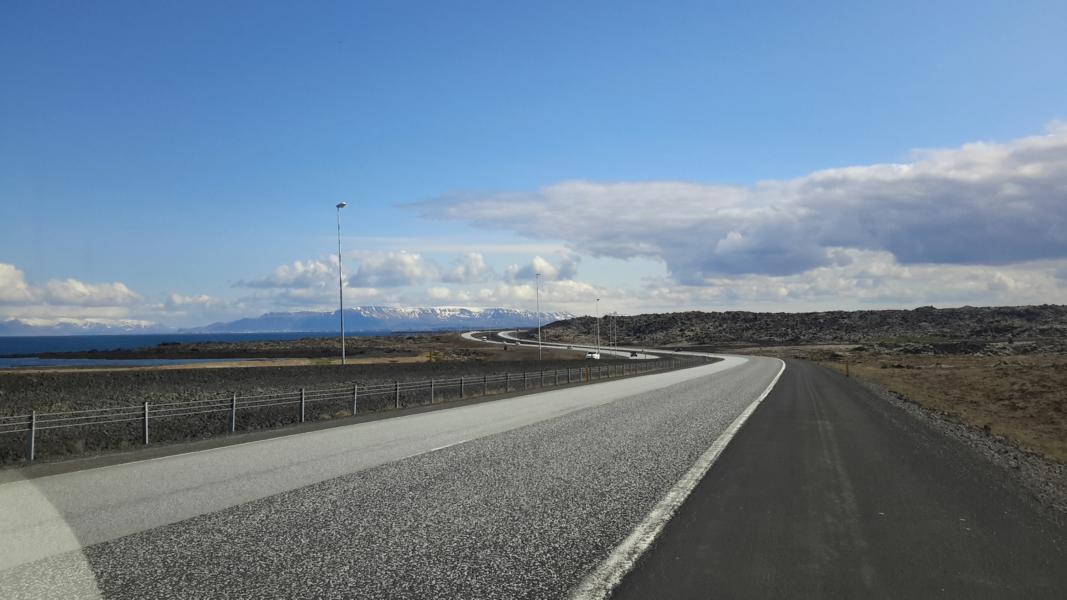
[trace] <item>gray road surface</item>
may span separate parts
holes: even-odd
[[[74,596],[202,598],[283,596],[348,597],[560,597],[621,540],[718,435],[763,389],[780,368],[778,360],[732,358],[712,365],[450,409],[98,469],[0,485],[0,587],[8,597]]]

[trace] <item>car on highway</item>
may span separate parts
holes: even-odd
[[[587,359],[599,360],[601,357],[599,352],[587,352],[585,356],[586,360]]]

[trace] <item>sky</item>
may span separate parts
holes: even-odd
[[[277,311],[337,308],[337,202],[349,203],[340,216],[345,305],[534,307],[534,273],[543,273],[542,307],[590,315],[599,296],[601,311],[627,314],[687,310],[806,310],[1067,303],[1067,3],[1061,2],[364,2],[60,2],[11,0],[0,11],[0,319],[133,321],[189,326]]]

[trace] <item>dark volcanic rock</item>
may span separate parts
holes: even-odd
[[[785,345],[843,343],[891,343],[923,346],[923,353],[976,353],[985,351],[986,345],[993,342],[1011,345],[1021,340],[1042,341],[1034,351],[1064,351],[1067,338],[1067,306],[1041,305],[1014,307],[968,307],[945,309],[922,307],[912,310],[835,311],[802,313],[759,313],[742,311],[648,314],[616,318],[620,344],[659,346],[692,345],[728,347],[742,345]],[[552,323],[544,328],[548,340],[587,340],[593,336],[595,321],[592,317],[583,317]],[[610,318],[601,318],[601,337],[611,327]],[[954,349],[943,344],[957,344]]]

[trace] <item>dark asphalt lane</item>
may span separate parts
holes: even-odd
[[[790,361],[782,379],[741,430],[615,594],[615,599],[682,598],[1067,598],[1067,531],[1009,483],[1002,473],[961,444],[937,432],[835,372],[804,362]]]

